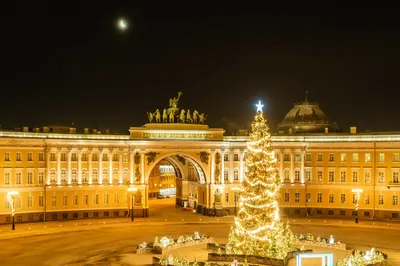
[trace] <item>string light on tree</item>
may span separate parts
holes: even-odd
[[[274,152],[272,148],[271,137],[266,119],[264,118],[262,110],[263,105],[260,100],[256,105],[257,112],[252,123],[252,131],[247,146],[246,169],[243,181],[237,192],[239,197],[239,208],[234,225],[231,229],[227,249],[228,253],[237,254],[254,255],[282,259],[285,257],[288,251],[292,250],[291,245],[294,237],[290,230],[288,225],[285,226],[280,220],[278,203],[281,187],[281,183],[276,165],[276,160]]]

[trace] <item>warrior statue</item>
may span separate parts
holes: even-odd
[[[175,97],[171,99],[170,99],[169,103],[168,114],[171,112],[175,113],[175,112],[179,110],[178,105],[179,100],[182,94],[183,94],[182,92],[178,92],[178,94],[177,98]]]
[[[163,111],[162,120],[163,118],[163,123],[167,123],[168,122],[168,118],[167,111],[165,108]]]
[[[181,113],[179,119],[180,123],[185,123],[185,110],[183,109],[182,108]]]
[[[158,108],[154,114],[154,118],[155,116],[156,123],[160,123],[161,121],[161,115],[159,110]]]
[[[194,110],[193,113],[193,123],[197,124],[198,122],[198,118],[199,114],[197,110]]]
[[[186,115],[186,123],[193,123],[193,120],[190,113],[190,109],[188,109]]]

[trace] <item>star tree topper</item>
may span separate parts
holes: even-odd
[[[262,102],[260,100],[257,105],[256,103],[257,111],[258,112],[263,112],[262,109],[264,105],[260,103]]]

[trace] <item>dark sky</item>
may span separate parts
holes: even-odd
[[[39,1],[20,1],[13,6],[3,10],[1,61],[3,66],[0,83],[1,92],[0,121],[1,127],[38,126],[49,124],[61,124],[70,125],[73,120],[78,127],[99,127],[127,133],[129,126],[142,126],[146,121],[146,111],[168,107],[168,101],[180,91],[184,92],[178,107],[207,113],[209,126],[229,128],[228,124],[243,124],[244,116],[253,117],[253,104],[260,99],[266,104],[265,112],[273,130],[295,102],[304,99],[305,90],[309,90],[309,99],[318,102],[327,115],[345,131],[351,126],[356,126],[361,130],[400,130],[399,68],[400,64],[400,35],[398,13],[394,7],[336,6],[332,4],[318,7],[290,6],[288,1],[283,6],[261,5],[249,5],[242,1],[237,6],[228,1],[209,5],[199,1],[187,1],[188,4],[153,4],[158,1],[103,1],[54,1],[50,4]],[[130,29],[120,33],[115,24],[119,16],[129,19]]]

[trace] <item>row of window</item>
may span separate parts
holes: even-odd
[[[394,219],[398,219],[399,217],[399,213],[397,213],[393,212],[392,214],[391,212],[391,218]],[[371,217],[371,212],[369,211],[363,211],[363,216],[366,217]],[[347,211],[345,210],[339,210],[339,215],[342,216],[346,216]],[[317,209],[316,211],[316,215],[323,215],[323,210],[321,209]],[[337,210],[328,210],[328,215],[335,215],[335,211],[337,214]],[[294,212],[294,214],[299,215],[301,214],[301,210],[299,209],[295,209]],[[357,216],[356,211],[353,210],[352,212],[352,216]]]
[[[85,194],[80,196],[78,195],[74,195],[70,198],[66,195],[61,196],[62,207],[66,207],[70,205],[68,200],[72,198],[71,204],[75,207],[79,205],[79,201],[83,205],[89,205],[89,195]],[[39,207],[44,207],[44,196],[40,194],[37,198],[37,204],[34,200],[34,196],[27,196],[27,207],[30,208],[36,205]],[[22,196],[14,196],[14,208],[22,208]],[[106,191],[103,195],[103,204],[106,205],[110,204],[110,196]],[[112,199],[112,204],[119,204],[119,192],[114,192]],[[57,198],[60,198],[60,196],[52,195],[51,198],[51,206],[56,207],[57,205]],[[99,203],[99,195],[95,194],[93,198],[93,204],[98,205]],[[5,198],[4,205],[5,209],[10,208],[10,203],[7,198]],[[127,204],[127,198],[125,194],[124,200],[124,204]]]
[[[397,195],[393,195],[392,198],[392,205],[394,206],[398,206],[399,204],[399,196]],[[317,203],[322,203],[323,201],[323,193],[319,191],[316,195],[316,199]],[[335,203],[335,196],[333,193],[329,193],[328,196],[328,203]],[[341,192],[340,197],[340,203],[345,205],[346,201],[346,194]],[[370,195],[366,194],[363,194],[364,200],[363,199],[364,204],[370,204]],[[378,204],[383,206],[384,202],[384,195],[380,194],[379,196],[378,194]],[[285,192],[284,197],[284,202],[288,203],[289,201],[290,203],[290,194],[289,192]],[[294,202],[300,202],[300,193],[295,191],[294,196]],[[305,201],[307,202],[311,202],[311,193],[306,193]],[[354,192],[352,195],[352,203],[356,204],[357,202],[357,196]]]
[[[360,162],[360,157],[359,153],[352,153],[351,156],[352,162]],[[393,153],[392,156],[392,162],[400,162],[400,153]],[[341,153],[340,156],[340,162],[347,162],[347,158],[348,154],[346,153]],[[371,162],[371,153],[364,153],[364,162]],[[378,162],[385,162],[385,153],[379,153],[378,156]],[[328,162],[335,162],[335,154],[333,153],[329,153],[328,156]],[[283,154],[283,161],[286,162],[290,162],[291,160],[290,154]],[[305,161],[307,162],[311,162],[312,160],[312,154],[308,152],[305,156]],[[294,154],[294,158],[293,158],[295,162],[301,162],[301,154]],[[323,153],[319,153],[318,152],[316,161],[319,162],[323,162]],[[278,157],[278,162],[279,160],[279,155]]]
[[[336,179],[335,174],[335,170],[328,170],[328,182],[349,182],[347,176],[347,170],[340,170],[340,176],[339,180]],[[377,183],[385,183],[386,179],[386,169],[378,169],[378,178]],[[351,170],[351,182],[356,182],[354,183],[360,182],[360,175],[359,170]],[[363,181],[366,183],[371,183],[371,169],[363,169],[364,177]],[[399,169],[394,169],[396,170],[392,170],[392,178],[391,183],[399,183]],[[305,169],[305,180],[311,183],[312,179],[312,169]],[[301,173],[300,169],[296,169],[294,173],[294,181],[301,182]],[[316,175],[316,181],[323,181],[323,170],[317,170]],[[290,169],[286,168],[284,171],[284,181],[290,181]]]
[[[23,161],[22,154],[21,152],[17,152],[15,155],[15,159],[18,163]],[[6,162],[10,162],[11,160],[11,153],[7,151],[4,155],[4,161]],[[34,157],[32,152],[28,152],[27,155],[27,160],[28,162],[32,162],[34,161]],[[38,153],[38,160],[39,162],[43,162],[45,161],[44,154],[45,153]],[[67,161],[67,153],[60,153],[60,161]],[[76,153],[71,153],[71,161],[78,161],[78,154]],[[111,157],[113,161],[118,162],[119,160],[119,154],[114,153]],[[50,161],[57,161],[57,158],[56,153],[50,153]],[[99,157],[98,153],[93,153],[92,156],[92,161],[98,161]],[[102,158],[103,161],[108,161],[109,159],[109,154],[105,153],[103,153]],[[81,159],[83,161],[87,161],[88,159],[88,154],[84,153],[83,152]],[[129,161],[129,157],[125,154],[122,158],[124,162],[128,162]]]

